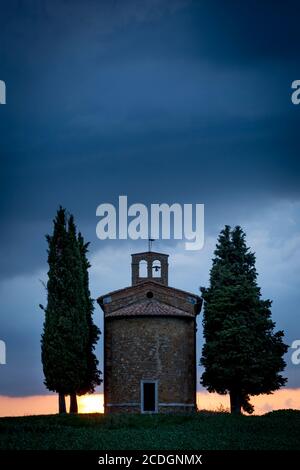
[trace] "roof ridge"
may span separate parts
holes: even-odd
[[[157,286],[159,286],[166,289],[171,289],[200,299],[201,297],[198,295],[188,291],[174,287],[164,285],[152,279],[147,279],[143,282],[141,282],[136,285],[132,286],[133,285],[118,289],[99,296],[97,299],[98,300],[104,297],[110,296],[119,292],[124,291],[135,288],[139,286],[142,286],[148,283],[151,283]]]
[[[152,254],[156,255],[156,254],[169,257],[169,254],[155,251],[143,251],[145,252],[140,252],[132,253],[131,256],[142,255],[148,254],[146,255]]]

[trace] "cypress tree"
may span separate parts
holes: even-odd
[[[65,370],[65,356],[62,354],[65,348],[64,329],[60,329],[65,322],[65,301],[63,280],[65,275],[65,251],[67,243],[66,218],[65,210],[60,207],[54,220],[53,236],[47,235],[48,249],[48,262],[49,266],[47,288],[47,305],[45,312],[44,328],[41,341],[42,345],[42,360],[45,379],[44,383],[49,390],[59,393],[59,413],[66,413],[65,396],[68,392],[68,387]]]
[[[226,225],[220,234],[214,254],[213,264],[210,273],[210,288],[201,288],[202,295],[204,300],[204,311],[203,322],[205,343],[202,352],[201,364],[205,369],[200,382],[211,392],[223,394],[230,393],[231,412],[240,413],[242,409],[250,414],[255,410],[250,402],[250,396],[265,393],[271,393],[285,384],[286,380],[280,373],[285,367],[283,356],[288,347],[283,343],[283,331],[274,332],[275,324],[271,318],[271,300],[261,300],[261,293],[257,283],[257,273],[255,265],[255,255],[246,247],[245,234],[239,226],[232,229]]]
[[[94,305],[91,296],[89,288],[89,275],[88,270],[91,266],[87,258],[88,249],[89,243],[85,243],[84,239],[81,233],[78,234],[78,242],[81,258],[83,277],[84,298],[85,304],[86,319],[88,327],[88,338],[86,354],[87,360],[87,364],[86,375],[80,390],[79,394],[93,393],[95,391],[95,387],[101,383],[100,372],[98,368],[99,361],[97,359],[94,350],[101,333],[98,327],[93,322]]]
[[[68,221],[68,240],[66,252],[66,256],[68,263],[68,274],[67,281],[65,285],[66,291],[66,295],[69,301],[69,307],[70,333],[68,345],[74,360],[69,371],[72,377],[72,386],[69,391],[70,397],[70,413],[77,413],[78,408],[76,395],[80,392],[81,388],[86,376],[88,367],[87,348],[89,337],[89,330],[86,313],[86,302],[84,284],[84,275],[82,267],[82,260],[76,232],[76,228],[72,214]]]
[[[59,393],[59,412],[65,412],[65,395],[70,395],[70,412],[77,413],[77,395],[94,390],[94,386],[99,383],[98,362],[93,352],[94,347],[99,335],[99,331],[92,321],[93,304],[90,298],[87,269],[88,263],[86,258],[87,244],[85,244],[81,235],[77,236],[73,215],[67,221],[65,209],[60,207],[55,218],[53,236],[47,235],[48,247],[48,261],[49,265],[47,289],[47,306],[45,310],[44,328],[42,336],[42,359],[45,378],[45,384],[48,389]]]

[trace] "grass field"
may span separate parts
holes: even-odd
[[[226,413],[201,412],[191,415],[114,415],[106,416],[98,414],[89,415],[67,416],[50,415],[0,419],[0,449],[55,449],[124,450],[128,449],[143,450],[194,450],[255,449],[300,449],[300,411],[292,410],[282,410],[269,413],[262,416],[232,416]]]

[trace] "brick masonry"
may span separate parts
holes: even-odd
[[[163,282],[148,278],[140,282],[133,282],[133,286],[109,293],[104,296],[99,297],[98,302],[104,312],[104,404],[106,413],[117,412],[141,412],[141,380],[147,380],[156,381],[158,394],[158,412],[165,413],[194,411],[196,406],[196,362],[195,349],[196,315],[200,312],[202,302],[200,297],[184,291],[170,287],[165,284],[166,277],[167,261],[162,266],[162,278]]]
[[[157,274],[161,276],[155,277],[155,281],[168,286],[168,256],[169,255],[155,252],[145,252],[141,253],[132,254],[132,284],[133,286],[144,281],[146,279],[139,277],[139,270],[141,262],[146,264],[147,277],[148,279],[153,278],[154,274],[153,270],[154,266],[160,266]]]
[[[195,405],[195,355],[194,332],[194,319],[189,318],[135,317],[133,318],[113,318],[106,321],[105,330],[105,341],[106,355],[104,392],[105,396],[105,412],[118,411],[118,412],[127,411],[140,412],[141,390],[141,380],[158,380],[158,403],[169,404],[173,403]],[[106,406],[107,404],[116,405],[126,404],[129,403],[139,403],[136,407]],[[159,412],[168,412],[173,411],[172,407],[159,406]],[[176,411],[182,411],[182,407],[175,406]]]

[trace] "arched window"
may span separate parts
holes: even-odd
[[[142,259],[139,263],[139,276],[140,278],[144,278],[148,277],[148,273],[147,270],[148,266],[147,261],[143,260]]]
[[[161,262],[158,260],[154,260],[152,264],[152,277],[155,278],[160,278],[161,276]]]

